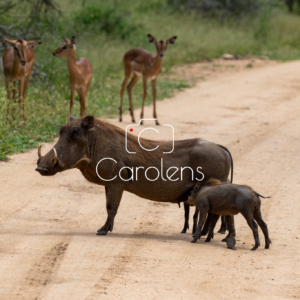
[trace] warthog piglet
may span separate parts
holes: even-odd
[[[255,246],[250,250],[255,250],[260,246],[260,242],[258,234],[258,229],[257,222],[263,232],[265,237],[265,248],[268,249],[271,242],[268,232],[267,224],[263,221],[260,208],[261,206],[261,201],[259,197],[266,198],[256,192],[249,186],[226,183],[221,182],[215,179],[209,179],[208,181],[196,184],[191,192],[188,200],[190,204],[195,204],[200,211],[200,217],[197,230],[192,241],[194,244],[201,236],[202,227],[209,212],[217,216],[211,220],[210,225],[209,233],[206,241],[210,241],[213,236],[213,231],[216,223],[220,215],[226,215],[227,222],[229,233],[226,240],[228,248],[234,249],[235,241],[234,237],[235,231],[233,219],[233,215],[240,213],[244,216],[253,233],[255,241]]]

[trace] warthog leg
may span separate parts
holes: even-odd
[[[220,215],[217,215],[213,214],[209,214],[207,219],[209,219],[211,215],[211,219],[209,225],[209,232],[207,237],[205,241],[206,242],[210,242],[212,238],[213,240],[214,234],[214,229],[216,224],[219,219]]]
[[[184,203],[184,207],[185,217],[184,227],[182,231],[180,232],[182,233],[186,233],[187,229],[189,229],[189,218],[190,206],[188,204]]]
[[[225,216],[221,216],[221,226],[218,232],[218,233],[225,234],[227,229],[226,218]]]
[[[267,225],[263,220],[262,218],[260,209],[257,209],[254,213],[254,218],[262,230],[265,238],[265,249],[269,249],[269,244],[270,246],[271,241],[269,237]]]
[[[253,212],[247,209],[242,209],[241,212],[242,214],[245,218],[250,228],[252,229],[254,238],[255,240],[255,246],[250,250],[255,250],[260,246],[260,242],[258,232],[258,226],[253,217]]]
[[[226,219],[228,227],[229,233],[226,239],[227,246],[229,249],[236,250],[235,246],[236,242],[235,237],[234,239],[235,235],[234,218],[232,215],[226,215]]]
[[[193,229],[192,234],[194,235],[196,232],[197,228],[197,224],[199,212],[199,210],[196,206],[195,212],[193,218]]]
[[[208,232],[210,227],[210,223],[213,216],[213,215],[214,214],[208,213],[204,226],[201,233],[201,236],[203,236],[207,235]]]
[[[194,236],[194,239],[190,242],[195,243],[196,243],[198,238],[199,240],[201,236],[201,230],[203,226],[208,213],[207,214],[207,210],[206,212],[200,212],[200,216],[197,230]]]
[[[106,205],[108,216],[106,221],[104,225],[97,231],[97,235],[106,235],[108,231],[112,232],[114,223],[114,219],[118,209],[121,199],[123,192],[123,187],[121,186],[107,186],[105,187],[106,197]]]

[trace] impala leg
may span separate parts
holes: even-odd
[[[112,185],[114,186],[107,186],[105,187],[106,197],[106,205],[108,216],[106,221],[104,225],[97,231],[97,235],[106,235],[108,231],[113,231],[114,219],[117,213],[118,208],[120,203],[123,192],[123,187],[121,186],[116,186]]]
[[[75,85],[71,85],[71,90],[70,105],[69,114],[72,114],[73,104],[74,106],[75,89]],[[80,96],[78,89],[77,91]]]
[[[91,79],[86,85],[86,96],[88,92],[90,87]]]
[[[79,89],[80,106],[80,116],[82,117],[86,116],[86,107],[85,88],[83,87]]]
[[[8,102],[7,105],[7,116],[6,120],[8,123],[9,117],[10,106],[11,98],[11,93],[9,85],[9,81],[7,79],[5,80],[7,95]]]
[[[125,77],[122,83],[120,93],[120,99],[119,116],[119,121],[122,122],[122,114],[123,98],[125,89],[128,81],[132,73],[131,71],[129,72],[125,73]]]
[[[23,90],[23,101],[25,101],[26,91],[27,88],[30,80],[31,75],[31,71],[26,77]],[[24,113],[24,120],[26,120],[26,117]]]
[[[135,74],[134,75],[127,87],[128,94],[130,107],[130,113],[132,118],[132,122],[135,122],[133,106],[132,99],[132,90],[134,86],[137,82],[139,78],[139,76]]]
[[[143,77],[143,95],[142,108],[140,118],[143,119],[144,115],[144,106],[147,93],[147,79],[144,75]],[[143,124],[143,121],[141,121],[141,124]]]
[[[153,118],[156,119],[156,125],[160,125],[157,119],[156,106],[156,79],[155,79],[151,81],[152,90],[153,100]]]
[[[12,101],[13,99],[12,104],[13,102],[12,111],[12,117],[15,118],[15,111],[17,103],[17,92],[16,81],[14,81],[13,84],[13,92]]]
[[[20,119],[21,125],[23,128],[25,124],[24,113],[24,100],[23,96],[24,84],[24,78],[22,78],[19,82],[19,98],[20,114]]]
[[[17,92],[16,85],[16,81],[14,81],[13,84],[13,96],[12,98],[15,102],[16,100]]]
[[[28,86],[31,76],[31,72],[26,76],[23,92],[23,97],[25,100],[25,96],[26,90]]]

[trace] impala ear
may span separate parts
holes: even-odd
[[[176,39],[177,39],[177,36],[173,36],[173,37],[167,40],[167,45],[170,44],[174,44]]]
[[[156,41],[156,39],[150,34],[147,35],[150,43],[155,43]]]
[[[38,45],[42,44],[40,43],[42,42],[28,41],[27,44],[27,46],[34,48]]]
[[[72,36],[70,42],[72,43],[70,44],[75,44],[75,38],[76,37]]]
[[[75,119],[75,117],[70,114],[69,117],[69,122],[73,122]]]
[[[16,40],[13,40],[5,39],[1,41],[3,42],[1,43],[5,44],[6,43],[10,45],[10,46],[14,46],[16,44]]]
[[[83,119],[82,124],[81,126],[85,129],[87,130],[90,129],[94,127],[94,117],[92,116],[87,116]]]

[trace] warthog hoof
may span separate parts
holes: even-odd
[[[119,122],[122,122],[122,118],[119,118]]]
[[[259,246],[260,245],[256,245],[250,250],[252,251],[256,250]]]
[[[97,234],[95,235],[105,235],[108,233],[104,231],[97,231]]]
[[[161,124],[157,121],[156,120],[156,125],[160,125]]]
[[[235,250],[236,250],[235,246],[236,242],[235,238],[232,236],[230,236],[226,238],[227,247],[230,249]]]
[[[192,243],[196,243],[197,241],[197,239],[195,238],[190,242]]]
[[[182,233],[186,233],[186,231],[188,230],[184,229],[180,232]]]
[[[105,231],[98,231],[96,235],[107,235],[107,232]]]
[[[225,234],[226,232],[226,230],[220,229],[218,232],[218,233]]]
[[[225,238],[220,241],[225,242],[227,241],[227,238]]]
[[[234,246],[232,247],[228,247],[228,249],[237,250]]]
[[[269,249],[271,242],[270,238],[269,241],[265,246],[265,249]]]

